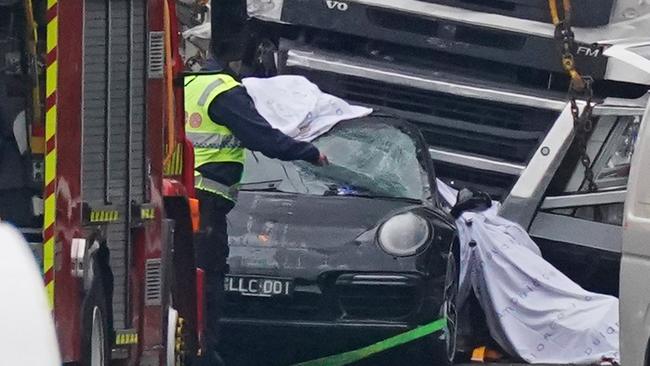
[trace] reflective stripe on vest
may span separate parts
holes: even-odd
[[[241,142],[237,138],[233,136],[217,135],[212,133],[194,132],[189,132],[185,134],[192,143],[195,148],[210,148],[214,149],[233,148],[237,148],[241,147]]]
[[[195,178],[195,188],[219,195],[229,200],[233,201],[237,201],[238,191],[238,185],[229,186],[210,179],[202,176],[200,173],[196,173]]]
[[[225,83],[224,82],[224,81],[220,79],[215,79],[217,80],[212,81],[204,90],[196,103],[200,106],[205,106],[206,102],[207,102],[211,92],[219,86]]]

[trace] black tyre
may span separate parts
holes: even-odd
[[[100,271],[96,271],[91,288],[87,294],[83,302],[82,335],[82,366],[106,366],[110,365],[111,350],[111,331],[109,327],[109,317],[106,293]]]

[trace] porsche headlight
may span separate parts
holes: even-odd
[[[250,17],[265,19],[275,21],[280,21],[281,17],[282,9],[284,0],[247,0],[247,12]]]
[[[378,241],[381,247],[388,253],[395,256],[409,256],[417,253],[419,249],[425,245],[431,236],[431,229],[427,221],[420,216],[410,212],[406,212],[395,216],[388,220],[380,227],[378,235]]]
[[[605,188],[626,185],[629,173],[631,160],[638,134],[641,121],[641,117],[634,117],[629,119],[613,131],[612,135],[602,155],[599,159],[598,166],[595,167],[595,182],[599,188]]]

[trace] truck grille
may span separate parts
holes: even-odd
[[[326,320],[331,318],[322,302],[322,298],[321,294],[301,291],[296,290],[291,297],[266,298],[242,296],[237,294],[228,294],[226,298],[226,306],[225,313],[227,317],[234,318],[274,320]]]
[[[421,130],[428,143],[432,146],[518,163],[526,163],[558,116],[557,112],[527,107],[501,104],[479,99],[466,98],[420,89],[399,86],[372,80],[340,75],[333,78],[326,73],[311,71],[302,72],[326,92],[336,95],[354,103],[364,104],[399,116],[417,125]]]
[[[450,29],[448,25],[437,20],[411,16],[411,15],[389,11],[377,8],[368,8],[367,13],[368,20],[372,23],[382,28],[391,29],[402,32],[412,33],[432,37],[442,38]],[[457,42],[461,42],[474,45],[506,50],[520,50],[524,45],[526,41],[526,36],[499,31],[492,31],[485,29],[478,29],[470,27],[465,27],[456,25],[454,28],[453,40]]]
[[[338,286],[337,290],[339,306],[344,315],[345,319],[352,320],[374,319],[391,320],[403,319],[416,311],[420,304],[420,298],[416,287],[405,285],[401,286],[361,285],[348,285],[346,286]]]
[[[545,22],[550,23],[551,21],[547,0],[419,0],[424,2],[440,4],[472,10],[509,16],[519,18]],[[573,17],[572,21],[574,25],[582,27],[594,27],[608,24],[613,4],[613,0],[572,0],[573,13]]]

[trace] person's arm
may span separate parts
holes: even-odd
[[[257,112],[251,99],[243,87],[238,87],[221,94],[210,103],[209,110],[209,115],[211,119],[229,128],[235,137],[239,139],[244,147],[250,150],[258,151],[269,157],[286,161],[303,160],[313,163],[318,164],[321,159],[321,155],[318,149],[311,143],[298,141],[286,135],[279,130],[274,128]]]

